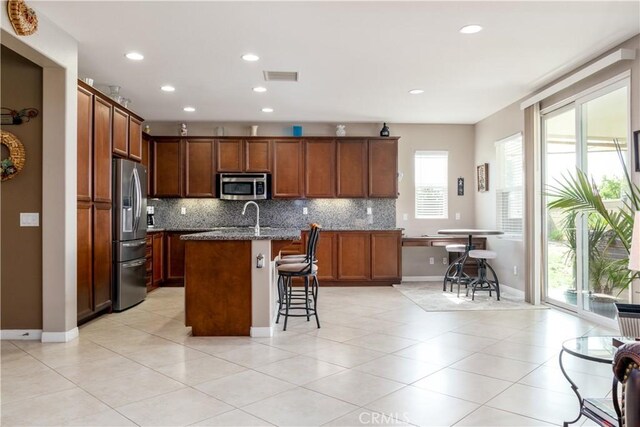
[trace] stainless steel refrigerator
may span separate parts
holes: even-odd
[[[121,159],[114,159],[113,164],[113,198],[114,202],[113,211],[114,230],[113,255],[113,310],[122,311],[139,303],[146,298],[146,230],[147,226],[146,217],[146,168],[140,164],[129,160]]]

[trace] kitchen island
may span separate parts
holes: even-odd
[[[264,337],[272,336],[276,299],[276,293],[274,279],[274,258],[278,255],[279,249],[302,237],[299,229],[271,228],[262,228],[259,235],[255,235],[253,227],[227,227],[205,232],[180,236],[185,243],[185,324],[192,327],[192,336],[243,336]]]

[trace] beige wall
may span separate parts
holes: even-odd
[[[463,228],[475,226],[474,211],[475,183],[474,172],[474,127],[470,125],[429,125],[404,124],[392,126],[393,133],[402,136],[399,148],[399,169],[404,175],[399,185],[400,194],[396,206],[398,226],[404,228],[407,236],[419,236],[425,234],[436,234],[440,228]],[[448,199],[448,219],[415,219],[414,172],[414,155],[417,150],[444,150],[449,152],[448,177],[449,188]],[[442,276],[446,268],[442,258],[448,256],[443,248],[424,248],[408,247],[403,249],[403,277]],[[465,178],[465,196],[457,196],[457,177]],[[434,257],[435,265],[429,265],[429,257]],[[455,213],[460,213],[460,220],[455,219]],[[404,214],[408,215],[408,221],[403,219]]]
[[[497,175],[496,152],[495,142],[520,132],[524,132],[524,113],[520,108],[517,102],[477,123],[475,127],[475,164],[489,163],[489,191],[481,193],[477,192],[475,205],[476,227],[493,229],[497,228],[496,219],[496,199],[495,184]],[[500,237],[488,237],[488,248],[497,252],[498,256],[491,264],[495,270],[501,283],[523,290],[525,283],[525,268],[524,245],[523,240],[511,240]],[[515,266],[518,274],[513,274]]]
[[[3,126],[1,130],[13,133],[24,145],[27,158],[23,171],[15,177],[0,184],[0,224],[1,292],[1,313],[0,328],[4,330],[13,329],[42,329],[42,227],[19,227],[20,212],[42,213],[42,117],[41,115],[21,125]],[[1,106],[16,109],[32,107],[42,111],[42,68],[34,64],[2,45],[0,57],[1,87]],[[6,158],[9,154],[3,147],[2,158]]]
[[[77,316],[76,283],[77,265],[76,192],[77,156],[76,143],[77,121],[77,41],[49,20],[46,16],[39,14],[38,32],[28,37],[17,37],[13,32],[7,13],[1,13],[0,17],[2,44],[8,47],[43,68],[42,145],[43,149],[42,158],[42,288],[43,298],[42,311],[43,341],[67,341],[77,336]],[[1,7],[5,11],[8,3],[2,0]]]
[[[474,164],[474,127],[470,125],[450,125],[400,124],[388,123],[392,135],[400,137],[398,166],[404,177],[399,184],[400,195],[396,204],[396,222],[398,227],[405,228],[405,234],[411,236],[436,233],[439,228],[470,227],[474,225],[474,195],[475,191]],[[416,150],[449,150],[449,218],[445,220],[433,220],[415,219],[413,157]],[[404,248],[403,253],[403,276],[442,276],[445,268],[441,260],[446,254],[443,248]],[[226,136],[245,136],[250,134],[250,123],[232,123],[188,122],[188,129],[191,136],[213,136],[217,126],[224,126]],[[377,136],[382,124],[368,123],[346,123],[347,136]],[[258,135],[274,136],[291,135],[291,123],[257,123],[259,126]],[[304,135],[323,136],[335,136],[335,123],[295,123],[304,126]],[[151,126],[151,135],[179,135],[179,122],[146,122]],[[459,176],[465,177],[465,196],[457,196],[456,183]],[[435,263],[432,267],[428,264],[429,257],[434,257]],[[461,213],[461,220],[455,221],[455,212]],[[408,220],[404,221],[403,216],[406,212]]]
[[[621,61],[590,77],[579,82],[564,90],[545,99],[541,103],[542,108],[554,105],[571,96],[627,71],[631,71],[631,131],[640,129],[640,49],[640,35],[632,38],[599,56],[583,66],[559,78],[555,81],[540,89],[541,91],[597,60],[620,48],[636,49],[636,59],[632,61]],[[495,182],[495,141],[525,130],[525,113],[520,108],[520,100],[484,119],[476,124],[475,150],[476,164],[490,162],[490,181]],[[525,242],[512,241],[496,238],[490,238],[490,249],[498,251],[498,259],[492,263],[501,281],[524,291],[526,272],[527,262],[533,264],[532,260],[527,261],[525,257]],[[489,193],[476,193],[476,226],[483,228],[492,228],[496,226],[495,187],[490,187]],[[525,169],[534,169],[534,151],[526,149]],[[536,214],[532,206],[527,206],[526,216]],[[640,174],[634,173],[636,182],[640,182]],[[518,271],[517,276],[512,273],[514,265]],[[640,300],[640,292],[636,289],[636,298]],[[533,183],[527,182],[529,186]]]

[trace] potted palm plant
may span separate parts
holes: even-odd
[[[601,189],[586,173],[578,169],[574,174],[565,174],[555,184],[547,187],[547,194],[549,198],[548,207],[561,211],[567,221],[574,221],[578,213],[588,214],[589,244],[589,258],[590,274],[592,281],[592,288],[602,292],[593,292],[592,299],[595,307],[606,299],[606,303],[612,308],[612,304],[622,292],[626,291],[633,280],[639,277],[639,273],[628,270],[628,260],[631,243],[635,211],[640,210],[640,189],[631,180],[619,142],[613,140],[624,174],[623,184],[621,189],[620,206],[613,209],[608,207],[601,194]],[[623,256],[610,256],[609,253],[618,251]],[[606,293],[615,294],[608,298]],[[610,249],[615,247],[616,251]]]

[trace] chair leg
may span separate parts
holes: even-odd
[[[304,283],[304,290],[305,306],[307,321],[310,321],[309,308],[309,276],[305,276]]]
[[[283,277],[279,274],[277,283],[278,291],[278,313],[277,315],[276,322],[274,323],[278,324],[280,319],[283,302],[283,294],[282,289]]]
[[[500,299],[500,292],[499,281],[497,275],[494,270],[490,265],[491,264],[486,263],[487,266],[491,272],[494,278],[495,289],[498,302]]]
[[[317,309],[317,298],[319,285],[318,281],[317,276],[313,275],[313,282],[315,290],[314,296],[314,300],[313,308],[316,320],[317,326],[319,328],[321,327],[320,324]]]
[[[289,317],[289,308],[291,304],[292,292],[292,286],[291,279],[290,277],[286,279],[287,281],[288,292],[287,293],[287,300],[285,314],[285,319],[283,331],[286,331],[288,319]]]

